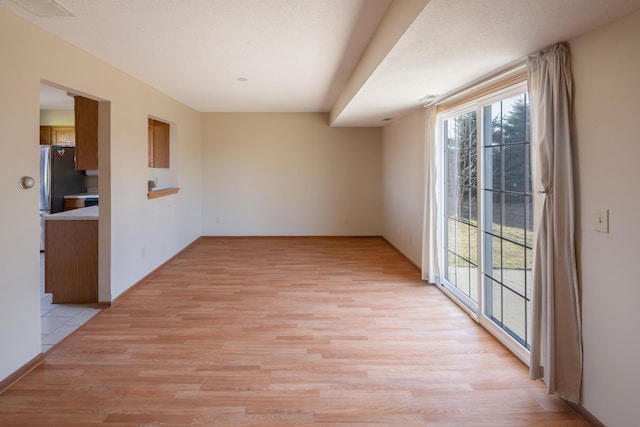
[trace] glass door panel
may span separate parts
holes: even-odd
[[[443,125],[445,144],[445,175],[446,199],[444,216],[445,220],[445,250],[447,265],[445,269],[445,285],[461,299],[472,310],[477,310],[478,296],[477,271],[478,263],[477,178],[477,112],[473,111],[445,120]]]
[[[529,101],[526,93],[488,105],[483,108],[484,144],[484,228],[483,232],[484,244],[483,280],[484,284],[484,314],[522,345],[529,349],[530,339],[529,335],[531,286],[531,252],[533,240],[531,192],[529,154],[530,150],[529,131],[530,126]]]

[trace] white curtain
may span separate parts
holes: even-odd
[[[572,105],[572,84],[568,50],[566,44],[558,44],[528,58],[527,65],[529,92],[531,97],[532,129],[531,151],[532,156],[533,189],[535,196],[535,219],[537,227],[533,265],[533,291],[530,375],[532,379],[543,378],[549,392],[579,404],[582,379],[582,340],[578,285],[576,269],[574,237],[574,200],[571,137]]]
[[[422,247],[422,258],[421,273],[422,279],[434,284],[439,284],[438,248],[437,211],[437,165],[436,128],[437,124],[436,105],[426,108],[425,139],[425,192],[424,215]]]

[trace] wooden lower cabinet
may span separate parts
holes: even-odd
[[[52,303],[98,303],[98,220],[84,220],[45,220],[45,293],[52,293]]]

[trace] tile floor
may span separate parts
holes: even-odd
[[[52,294],[44,294],[44,256],[42,252],[40,255],[41,311],[41,351],[44,353],[98,313],[102,309],[93,308],[93,304],[52,304],[51,301]]]

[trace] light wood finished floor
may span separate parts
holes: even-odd
[[[159,271],[156,276],[130,293],[119,305],[98,315],[48,354],[44,363],[0,396],[0,426],[180,426],[203,425],[242,426],[419,426],[587,426],[557,398],[547,395],[541,383],[530,381],[524,366],[434,287],[420,282],[419,271],[381,238],[202,238]]]

